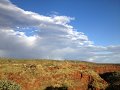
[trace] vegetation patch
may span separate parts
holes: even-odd
[[[0,90],[21,90],[20,87],[20,85],[19,85],[14,82],[13,82],[6,80],[0,80]]]

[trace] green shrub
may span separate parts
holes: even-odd
[[[17,84],[13,82],[6,80],[0,80],[0,90],[20,90],[20,86]]]

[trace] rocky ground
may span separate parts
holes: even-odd
[[[1,58],[0,61],[0,90],[120,90],[120,64],[100,64],[84,62],[76,61],[65,61],[47,60],[31,60],[9,59]],[[1,89],[3,88],[8,88],[6,89]]]

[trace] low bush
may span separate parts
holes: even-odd
[[[20,85],[19,85],[14,82],[6,80],[0,80],[0,90],[20,90]]]

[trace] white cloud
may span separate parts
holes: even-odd
[[[106,47],[100,46],[95,46],[93,42],[89,40],[87,36],[82,32],[77,32],[79,31],[75,30],[73,26],[69,24],[71,20],[73,20],[76,18],[65,16],[57,16],[59,15],[47,16],[42,15],[30,11],[26,11],[12,4],[10,1],[6,0],[0,0],[0,56],[10,57],[25,58],[41,58],[60,59],[76,59],[97,62],[112,62],[116,63],[116,62],[120,63],[120,46],[110,46]],[[28,33],[32,33],[32,35],[27,35]]]

